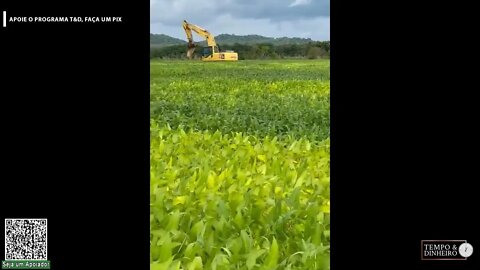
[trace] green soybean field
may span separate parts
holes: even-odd
[[[330,269],[330,60],[257,60],[226,63],[208,63],[197,61],[169,61],[151,60],[150,88],[150,178],[150,261],[152,270],[237,270]]]

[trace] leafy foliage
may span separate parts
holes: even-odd
[[[259,136],[278,136],[283,137],[289,135],[297,137],[305,136],[313,140],[323,140],[329,136],[330,115],[329,104],[329,74],[327,61],[309,62],[288,61],[288,62],[243,61],[238,63],[214,63],[208,66],[204,63],[166,62],[153,62],[151,70],[151,118],[162,124],[169,124],[174,128],[180,126],[191,127],[197,130],[220,130],[224,132],[245,132]]]
[[[240,60],[249,59],[268,59],[291,58],[312,58],[312,54],[315,58],[330,59],[330,41],[324,41],[322,42],[312,42],[300,44],[279,44],[275,45],[271,43],[259,43],[249,44],[239,43],[229,44],[220,42],[218,43],[221,51],[230,50],[237,52]],[[156,44],[151,44],[150,49],[150,58],[186,58],[186,44],[163,46]],[[201,58],[202,48],[207,45],[203,42],[196,43],[199,47],[195,50],[194,57],[198,59]]]
[[[221,34],[217,36],[216,35],[215,39],[218,43],[223,44],[236,44],[234,43],[251,45],[254,44],[269,43],[274,45],[297,44],[304,44],[309,43],[314,41],[309,38],[305,38],[291,37],[293,38],[285,37],[277,38],[261,36],[262,35],[243,35],[225,34]],[[206,44],[204,41],[200,44],[204,45]]]
[[[329,93],[329,63],[325,61],[248,61],[240,63],[199,63],[178,61],[151,62],[151,117],[150,132],[151,142],[150,227],[151,251],[150,258],[152,270],[260,270],[329,269],[330,247],[330,188]]]
[[[329,246],[329,140],[316,145],[306,140],[280,140],[268,137],[262,139],[237,133],[230,135],[219,132],[172,130],[168,127],[160,128],[153,124],[151,136],[151,204],[152,262],[170,264],[179,261],[187,270],[197,257],[196,269],[202,269],[202,264],[208,269],[282,269],[287,266],[291,269],[325,269],[319,266],[324,262]]]

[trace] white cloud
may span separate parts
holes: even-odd
[[[306,5],[310,3],[312,1],[310,0],[295,0],[294,2],[289,5],[289,7],[292,7],[302,5]]]
[[[241,35],[254,34],[275,37],[300,37],[311,38],[315,40],[330,40],[330,0],[225,0],[217,1],[213,4],[195,0],[150,0],[151,33],[165,34],[182,39],[186,38],[180,23],[185,19],[191,23],[201,26],[216,36],[223,33]]]
[[[269,37],[295,37],[310,38],[314,40],[322,40],[320,41],[330,40],[330,21],[328,17],[321,17],[310,19],[302,19],[294,21],[273,22],[267,19],[239,19],[226,14],[206,23],[198,25],[206,29],[215,35],[226,34],[247,35],[252,34],[261,35]],[[176,25],[167,25],[160,23],[151,23],[151,33],[160,33],[184,40],[186,40],[185,33],[180,22]],[[201,41],[202,38],[194,34],[194,41]]]

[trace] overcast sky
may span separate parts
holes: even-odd
[[[184,19],[191,23],[204,28],[215,35],[224,34],[230,34],[243,35],[254,34],[272,37],[302,37],[321,41],[330,40],[330,0],[201,0],[150,0],[151,33],[164,34],[181,39],[187,39],[181,24]],[[199,41],[203,39],[194,34],[194,41]]]

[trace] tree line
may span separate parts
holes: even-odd
[[[287,58],[330,59],[330,41],[323,41],[321,42],[312,42],[304,44],[294,44],[274,45],[270,43],[254,44],[237,44],[219,46],[221,51],[228,50],[232,50],[238,53],[240,60],[251,59],[278,59]],[[181,45],[174,45],[166,47],[150,47],[150,58],[171,59],[186,59],[186,43]],[[200,59],[202,54],[203,48],[200,46],[196,48],[193,58]]]

